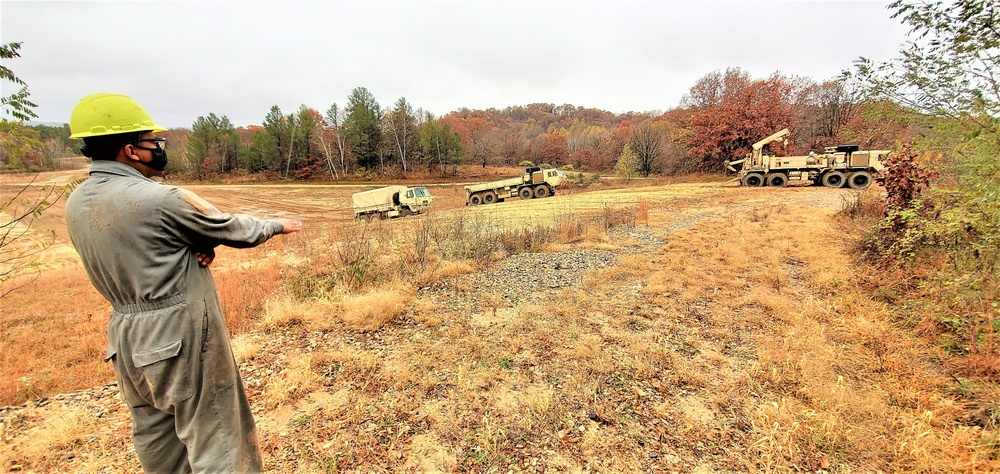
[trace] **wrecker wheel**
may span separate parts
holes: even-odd
[[[787,176],[783,173],[774,173],[768,175],[766,179],[766,185],[774,187],[783,187],[787,185],[788,180]]]
[[[757,173],[750,173],[743,178],[742,183],[744,186],[751,187],[759,187],[764,185],[764,178],[761,174]]]
[[[831,171],[822,176],[822,184],[827,187],[836,188],[842,187],[845,183],[846,179],[844,173],[837,171]]]
[[[872,176],[866,171],[860,171],[850,174],[847,181],[850,188],[859,189],[864,189],[870,186],[872,182]]]

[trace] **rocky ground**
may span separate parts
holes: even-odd
[[[617,243],[614,249],[574,249],[554,252],[514,254],[503,259],[487,270],[442,280],[419,289],[418,294],[453,309],[480,307],[484,302],[477,299],[484,294],[501,296],[501,301],[487,302],[495,307],[516,308],[525,304],[538,303],[561,290],[578,287],[586,273],[592,270],[607,268],[617,264],[619,256],[650,252],[663,244],[664,240],[647,227],[630,227],[616,229],[609,233],[608,239]],[[454,288],[473,288],[472,292],[455,292]]]

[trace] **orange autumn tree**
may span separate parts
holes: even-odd
[[[560,133],[548,133],[540,136],[542,142],[541,149],[539,153],[539,162],[549,164],[558,167],[568,162],[569,160],[568,142],[566,136]]]
[[[449,125],[451,130],[459,135],[462,141],[462,147],[466,152],[466,157],[471,157],[473,161],[485,168],[497,145],[493,131],[495,127],[490,121],[479,117],[463,117],[457,113],[452,113],[442,118],[441,122]]]
[[[738,68],[728,68],[724,74],[717,71],[707,74],[696,83],[684,99],[684,105],[693,110],[689,119],[688,158],[694,162],[691,168],[701,171],[720,171],[725,160],[739,159],[749,153],[753,143],[783,128],[795,128],[797,115],[792,100],[793,85],[788,79],[776,73],[765,79],[755,80],[746,72]]]

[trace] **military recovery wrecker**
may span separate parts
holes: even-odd
[[[464,187],[467,192],[467,198],[466,205],[490,204],[503,201],[507,198],[518,197],[523,200],[549,197],[555,194],[555,189],[567,179],[565,173],[556,169],[547,169],[543,170],[537,167],[528,167],[521,176],[488,182],[468,185]]]
[[[753,144],[751,153],[743,159],[724,163],[727,169],[738,174],[739,181],[743,186],[752,187],[768,186],[781,187],[792,181],[809,182],[814,185],[821,185],[833,188],[848,187],[858,189],[867,188],[873,182],[874,176],[883,171],[884,167],[880,159],[889,154],[891,150],[880,150],[860,151],[858,145],[843,145],[825,148],[822,154],[811,153],[804,156],[792,156],[780,157],[761,154],[763,147],[770,143],[781,140],[787,143],[787,138],[791,132],[786,128]],[[738,170],[735,165],[742,165]]]

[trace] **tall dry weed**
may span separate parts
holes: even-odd
[[[604,204],[598,218],[600,223],[604,229],[611,229],[617,227],[634,227],[637,219],[636,210],[633,208],[619,207],[609,204]]]
[[[95,428],[95,420],[84,406],[67,409],[42,417],[31,436],[23,436],[10,443],[0,443],[0,470],[12,472],[20,471],[26,466],[49,465],[58,466],[61,456],[67,451],[71,452],[82,444],[85,438],[92,435]]]
[[[231,348],[235,359],[238,365],[239,364],[255,359],[260,352],[262,346],[248,334],[242,334],[232,338],[231,343]]]
[[[404,234],[409,237],[406,241],[410,244],[403,253],[403,262],[407,267],[404,271],[422,272],[428,269],[428,266],[437,260],[432,252],[434,227],[437,225],[437,221],[428,216],[423,219],[415,226],[411,226],[411,232]]]
[[[379,277],[378,260],[382,242],[389,240],[386,235],[390,228],[379,221],[370,224],[348,225],[341,228],[338,233],[338,239],[331,249],[335,257],[339,282],[354,290],[360,289],[365,285],[376,281]]]
[[[266,301],[274,296],[280,287],[282,279],[282,264],[271,259],[249,257],[245,264],[215,272],[218,293],[230,332],[234,334],[241,334],[253,328],[264,311]]]
[[[640,198],[637,202],[635,211],[636,217],[636,221],[648,225],[649,223],[649,212],[652,208],[653,204],[649,200]]]
[[[883,192],[875,188],[869,188],[863,190],[857,191],[847,194],[841,196],[841,206],[838,214],[842,215],[861,222],[864,227],[871,227],[886,215],[887,209],[884,197]]]
[[[579,242],[582,238],[587,227],[585,225],[576,215],[570,213],[561,217],[559,224],[559,241],[562,243],[572,243]]]
[[[321,381],[321,377],[314,370],[312,353],[302,355],[285,355],[285,367],[277,377],[271,377],[266,385],[263,397],[264,405],[271,409],[294,402],[315,389]]]
[[[399,289],[377,290],[360,295],[346,297],[342,304],[342,311],[339,317],[349,327],[360,330],[375,330],[396,319],[405,311],[412,296],[410,291]]]

